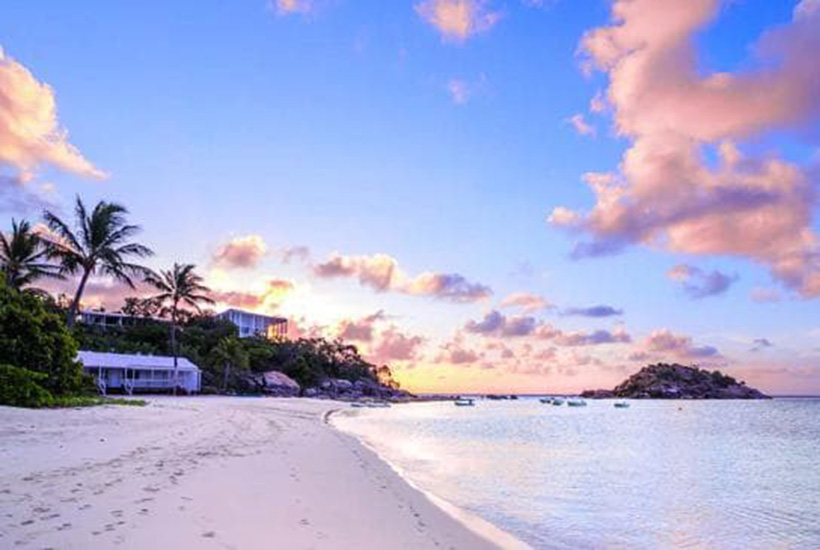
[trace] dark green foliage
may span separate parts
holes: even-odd
[[[34,230],[29,222],[25,220],[18,222],[12,219],[12,230],[8,237],[0,232],[0,274],[9,286],[18,290],[34,283],[40,278],[61,278],[58,266],[48,263],[47,250],[40,236]]]
[[[146,321],[145,323],[128,327],[110,327],[106,328],[81,325],[76,325],[73,333],[81,350],[118,353],[137,353],[157,355],[170,355],[169,342],[169,328],[167,324],[156,322]]]
[[[47,406],[52,402],[53,398],[49,391],[41,386],[48,376],[45,374],[9,365],[0,364],[0,405],[36,408]]]
[[[728,387],[737,384],[737,381],[733,377],[723,374],[715,369],[710,375],[713,383],[720,387]]]
[[[47,310],[42,298],[32,293],[17,291],[8,287],[0,280],[0,364],[7,364],[46,374],[41,385],[55,395],[62,395],[80,391],[83,387],[83,378],[82,367],[76,360],[78,345],[58,315]]]

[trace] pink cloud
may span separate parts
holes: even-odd
[[[416,12],[427,22],[435,27],[445,40],[462,42],[474,35],[489,30],[501,19],[501,13],[488,8],[489,2],[485,0],[425,0],[415,5]]]
[[[212,257],[212,264],[220,267],[231,268],[251,268],[256,267],[267,252],[267,246],[262,237],[258,235],[247,235],[249,236],[235,238],[228,243],[220,247]]]
[[[372,346],[368,358],[378,364],[383,364],[398,361],[412,361],[417,358],[420,347],[424,344],[425,340],[423,337],[416,335],[409,335],[402,333],[396,326],[391,326],[379,334],[378,341]]]
[[[314,7],[312,0],[273,0],[271,5],[279,15],[302,14],[310,13]]]
[[[464,326],[465,333],[486,337],[507,338],[532,338],[551,341],[560,346],[572,347],[627,343],[631,342],[631,337],[623,328],[619,327],[612,331],[600,329],[589,332],[585,331],[567,332],[529,316],[507,316],[496,310],[491,310],[480,321],[470,320]]]
[[[435,361],[439,363],[457,365],[470,365],[479,361],[485,357],[484,354],[477,351],[466,346],[462,335],[457,334],[452,340],[441,346],[441,353],[437,356]]]
[[[645,361],[653,357],[662,360],[669,358],[687,360],[721,359],[722,355],[715,347],[706,345],[700,346],[694,345],[692,337],[676,334],[667,329],[659,329],[654,331],[647,337],[641,340],[639,347],[629,358],[633,360]]]
[[[792,163],[771,156],[751,157],[743,155],[737,143],[772,130],[793,128],[815,120],[820,112],[820,66],[809,52],[820,51],[820,10],[814,0],[800,2],[790,23],[767,31],[754,49],[764,68],[754,71],[704,74],[698,65],[693,36],[718,14],[719,0],[617,0],[613,5],[613,24],[587,32],[580,43],[589,67],[608,73],[607,104],[612,108],[616,132],[632,141],[617,172],[584,175],[598,200],[592,211],[582,215],[564,208],[553,211],[551,223],[591,235],[593,241],[578,245],[576,256],[614,253],[627,244],[641,244],[676,252],[744,257],[767,266],[781,283],[807,297],[820,296],[820,244],[811,226],[816,197],[808,172]],[[714,149],[718,160],[714,166],[706,162],[704,153]]]
[[[537,311],[553,307],[546,299],[541,296],[525,292],[513,293],[504,298],[500,304],[500,308],[519,308],[526,313],[533,313]]]
[[[718,270],[707,272],[697,267],[684,264],[680,264],[675,266],[667,272],[667,276],[674,281],[680,283],[685,293],[695,299],[699,299],[722,294],[726,292],[738,279],[737,275],[728,275],[723,273]]]
[[[595,136],[597,132],[595,127],[586,121],[584,115],[580,113],[578,113],[567,119],[569,123],[573,126],[575,130],[579,135],[588,136]]]
[[[266,281],[264,289],[259,292],[247,290],[224,290],[212,289],[210,295],[219,305],[254,310],[264,309],[268,311],[276,310],[287,296],[295,289],[294,282],[282,279],[271,279]]]
[[[347,319],[340,321],[338,329],[338,337],[344,340],[350,340],[364,342],[369,342],[373,340],[375,325],[386,318],[385,313],[381,310],[377,312],[359,319]]]
[[[367,256],[347,256],[334,253],[324,262],[313,266],[313,274],[321,278],[356,278],[362,286],[367,286],[379,292],[392,291],[412,295],[427,296],[457,303],[465,303],[483,300],[490,296],[492,292],[490,288],[482,284],[469,282],[463,275],[429,272],[425,272],[411,278],[400,270],[396,259],[386,254],[378,254]]]
[[[31,201],[40,202],[40,191],[29,189],[37,170],[45,166],[50,166],[86,177],[101,179],[107,177],[106,173],[95,167],[68,139],[68,132],[59,125],[55,91],[48,85],[37,80],[27,68],[10,57],[0,48],[0,167],[11,168],[11,176],[0,174],[0,195],[8,195],[11,201],[21,202],[20,207]]]

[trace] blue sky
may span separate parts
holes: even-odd
[[[588,212],[597,197],[581,180],[586,172],[614,172],[636,137],[618,132],[612,121],[621,105],[602,113],[590,112],[590,99],[609,88],[612,73],[583,74],[580,42],[585,32],[612,24],[612,2],[555,0],[542,2],[430,0],[429,5],[455,3],[474,16],[496,15],[490,27],[455,39],[423,16],[423,2],[329,0],[291,4],[302,8],[291,13],[260,0],[237,2],[66,3],[9,1],[0,8],[0,43],[7,57],[53,89],[60,124],[83,156],[110,177],[98,182],[44,161],[36,167],[36,181],[53,183],[55,191],[42,199],[64,209],[77,193],[87,202],[110,200],[124,202],[145,230],[141,239],[158,253],[150,264],[162,269],[174,261],[195,262],[218,290],[246,290],[273,278],[290,281],[296,290],[257,309],[285,313],[332,336],[342,322],[385,310],[372,338],[359,344],[372,355],[390,328],[425,341],[410,353],[379,356],[395,365],[409,385],[420,389],[556,387],[563,390],[610,384],[641,365],[627,356],[643,351],[654,331],[665,329],[697,346],[715,346],[720,355],[697,357],[776,391],[820,391],[820,358],[816,295],[772,277],[771,261],[733,253],[692,254],[631,241],[620,255],[570,260],[574,241],[603,237],[593,229],[566,232],[546,221],[556,206]],[[720,3],[717,17],[692,31],[700,74],[754,71],[760,66],[753,47],[760,35],[779,25],[791,25],[798,2],[745,1]],[[549,342],[497,337],[514,357],[498,357],[493,335],[465,334],[465,324],[499,308],[506,295],[523,292],[542,297],[556,307],[532,312],[501,309],[509,317],[530,315],[565,332],[626,329],[632,342],[577,348]],[[455,303],[430,291],[409,292],[398,282],[384,289],[358,284],[354,273],[320,278],[314,269],[335,252],[342,256],[390,255],[409,279],[423,272],[455,274],[492,289],[491,297]],[[777,156],[809,173],[817,160],[817,111],[806,108],[803,127],[777,125],[735,140],[746,155]],[[666,272],[680,263],[732,278],[727,290],[694,300]],[[250,267],[216,266],[212,256],[233,240],[259,235],[267,250]],[[600,318],[561,315],[562,309],[599,304],[623,309],[623,315]],[[310,247],[310,259],[283,264],[275,251],[297,245]],[[446,358],[455,341],[477,360],[455,364]],[[580,135],[568,119],[580,113],[596,135]],[[651,359],[695,360],[674,346]],[[780,294],[777,302],[759,303],[749,295],[763,290]],[[550,361],[533,360],[534,349],[557,349]],[[765,338],[775,345],[750,353],[757,338]],[[39,216],[36,207],[4,216]],[[539,372],[525,372],[537,361]],[[807,227],[817,232],[816,218]]]

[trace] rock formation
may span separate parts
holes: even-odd
[[[764,399],[769,397],[759,391],[716,370],[712,371],[676,364],[659,363],[645,367],[611,390],[586,390],[581,397],[596,398],[607,398],[611,397],[640,399],[645,398],[670,399]]]

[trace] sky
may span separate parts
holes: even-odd
[[[195,264],[223,308],[234,307],[289,317],[292,336],[338,336],[356,344],[370,361],[389,364],[404,387],[420,392],[566,392],[613,386],[649,362],[666,361],[719,369],[774,394],[820,394],[820,226],[816,217],[820,161],[820,8],[820,0],[264,0],[177,2],[56,2],[6,0],[0,10],[0,230],[9,230],[12,218],[39,221],[44,208],[70,218],[76,195],[89,205],[101,200],[123,203],[143,230],[138,239],[157,253],[146,264],[164,270],[175,262]],[[135,291],[96,277],[89,287],[84,305],[115,310]],[[72,280],[54,291],[72,291]]]

